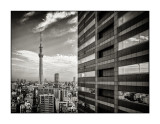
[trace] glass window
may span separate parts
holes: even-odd
[[[86,108],[88,108],[94,111],[95,111],[95,106],[87,103],[86,106]]]
[[[149,67],[148,63],[141,63],[140,66],[140,72],[142,73],[145,72],[143,73],[148,72],[149,72]]]
[[[138,12],[134,11],[132,12],[128,12],[118,19],[118,26],[119,26],[134,18],[142,13],[143,12]]]
[[[81,64],[91,60],[95,59],[95,54],[96,53],[92,54],[86,57],[79,60],[78,63],[79,64]]]
[[[95,36],[94,36],[91,38],[79,47],[78,51],[79,49],[79,51],[92,43],[95,42]]]
[[[149,72],[149,68],[148,70],[149,66],[147,61],[146,63],[143,63],[131,65],[123,66],[119,67],[119,73],[120,75],[127,74],[143,73]]]
[[[82,87],[78,87],[78,90],[83,92],[87,92],[93,94],[95,94],[95,88],[90,88]]]
[[[119,42],[118,46],[118,50],[121,50],[127,48],[131,46],[133,46],[140,43],[147,41],[148,41],[149,37],[149,31],[147,30],[134,36],[123,41]]]
[[[140,34],[140,42],[148,41],[149,39],[149,31],[148,30],[141,33]]]
[[[80,24],[82,20],[86,17],[87,13],[85,13],[78,22],[78,24]]]
[[[95,19],[93,19],[84,29],[80,32],[78,36],[79,38],[89,29],[95,24]]]
[[[110,69],[105,69],[99,70],[99,77],[113,77],[114,75],[114,68],[108,68]]]
[[[149,95],[147,94],[142,93],[128,92],[122,91],[118,91],[118,97],[119,99],[133,102],[138,103],[147,104],[148,106],[149,102]]]
[[[89,72],[79,73],[79,75],[77,76],[82,77],[95,77],[95,71],[93,71]]]

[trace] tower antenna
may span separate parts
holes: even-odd
[[[42,44],[42,32],[40,32],[40,44]]]

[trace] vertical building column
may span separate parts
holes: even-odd
[[[98,97],[98,88],[97,84],[98,80],[98,73],[97,69],[98,71],[97,66],[97,38],[98,40],[97,35],[98,35],[97,32],[97,12],[95,12],[95,64],[96,62],[95,66],[96,64],[95,70],[95,74],[96,72],[95,77],[95,112],[98,113],[98,105],[97,101]]]
[[[114,55],[115,53],[114,60],[115,60],[114,63],[114,113],[117,113],[118,111],[118,45],[117,34],[117,30],[118,20],[117,13],[119,12],[114,12]]]

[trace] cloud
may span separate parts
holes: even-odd
[[[51,37],[49,36],[54,37],[60,37],[64,35],[68,34],[68,29],[67,28],[63,29],[60,29],[54,28],[45,36],[49,37],[47,36]]]
[[[72,15],[75,15],[77,13],[75,12],[56,12],[52,13],[54,12],[49,12],[48,14],[47,12],[45,19],[44,18],[43,22],[39,23],[33,30],[34,33],[41,32],[45,30],[49,25],[58,21],[58,20],[66,18]]]
[[[24,62],[24,60],[17,58],[12,58],[12,61],[19,61]]]
[[[49,73],[53,73],[52,74],[56,72],[60,72],[59,73],[63,70],[67,71],[71,71],[72,73],[76,73],[77,67],[77,56],[73,55],[64,55],[58,54],[54,56],[45,56],[44,54],[43,61],[43,66],[44,70],[46,73],[46,75],[49,75]],[[25,59],[26,62],[21,64],[22,65],[18,66],[24,69],[28,69],[27,68],[29,69],[27,73],[31,72],[30,71],[30,69],[38,69],[36,70],[38,71],[39,66],[39,58],[37,53],[31,51],[23,50],[19,50],[18,52],[17,50],[15,54],[19,57],[23,59]],[[15,63],[11,64],[15,66],[17,64]],[[38,74],[38,72],[37,71],[37,74]]]
[[[75,26],[71,27],[68,31],[69,32],[76,32],[77,30],[77,26]]]
[[[24,15],[20,21],[21,25],[22,24],[28,20],[30,20],[28,19],[36,13],[34,12],[29,12],[25,14]]]
[[[71,44],[75,43],[76,41],[73,39],[68,39],[66,42],[66,43]]]
[[[22,58],[26,59],[33,62],[38,63],[38,54],[34,52],[25,50],[21,50],[17,51],[14,53]]]
[[[45,33],[47,34],[44,36],[48,37],[52,37],[53,38],[54,37],[55,38],[63,36],[68,34],[72,34],[77,32],[77,26],[69,26],[71,27],[61,28],[63,29],[55,28],[50,29],[49,33]],[[73,35],[77,36],[77,34],[75,34]],[[74,37],[76,38],[78,37]]]
[[[77,24],[78,18],[76,15],[75,17],[69,20],[68,23],[69,24]]]

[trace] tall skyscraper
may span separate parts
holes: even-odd
[[[149,11],[122,11],[124,12],[110,11],[88,12],[82,11],[84,12],[78,12],[78,112],[105,113],[121,113],[125,112],[138,113],[149,113]]]
[[[40,44],[39,51],[40,49],[39,54],[39,83],[42,84],[43,84],[43,58],[42,47],[43,49],[42,42],[42,35],[40,31]]]
[[[59,73],[55,73],[55,83],[58,83],[59,81]]]

